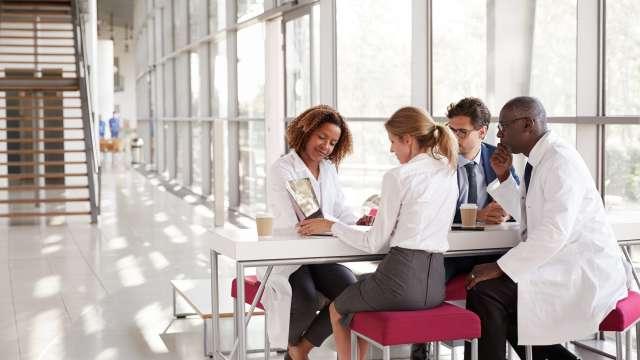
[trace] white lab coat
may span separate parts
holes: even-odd
[[[498,260],[500,268],[518,284],[518,344],[537,345],[553,344],[587,337],[598,331],[599,324],[610,311],[615,308],[617,301],[627,296],[627,281],[621,253],[605,212],[600,195],[583,160],[576,150],[552,133],[547,133],[532,149],[528,161],[534,167],[525,201],[524,179],[520,190],[512,176],[502,184],[497,179],[489,185],[488,190],[492,197],[520,222],[526,234],[524,240]]]
[[[297,153],[292,150],[274,163],[271,167],[269,173],[267,193],[268,206],[274,217],[274,229],[281,231],[295,231],[295,226],[298,222],[291,200],[285,186],[286,181],[296,179],[306,178],[310,179],[322,210],[324,218],[349,224],[353,224],[358,220],[352,209],[345,205],[345,197],[340,186],[336,168],[334,164],[327,160],[321,161],[319,178],[316,180]],[[299,266],[275,266],[265,287],[262,302],[268,315],[267,320],[267,327],[271,346],[287,349],[292,290],[288,280],[289,276],[297,270]],[[258,276],[261,280],[264,275],[264,269],[258,269]]]

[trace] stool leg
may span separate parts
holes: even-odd
[[[510,345],[507,341],[506,347],[506,351],[507,357],[508,360],[512,360],[512,350]]]
[[[358,354],[358,349],[357,340],[358,338],[356,334],[352,331],[351,332],[351,360],[357,360]]]
[[[532,346],[528,345],[526,346],[525,347],[525,360],[533,360],[532,350]]]
[[[637,323],[635,327],[636,331],[636,359],[639,360],[640,360],[640,322],[638,323]]]
[[[616,350],[615,359],[617,360],[621,360],[623,355],[622,338],[621,334],[620,332],[616,332],[615,338],[616,342]]]
[[[264,315],[264,358],[265,360],[269,360],[270,356],[270,344],[268,336],[267,318],[267,314],[265,310]]]
[[[629,330],[628,329],[625,333],[625,358],[626,360],[630,360],[631,358],[631,331]]]
[[[473,339],[471,342],[471,360],[478,360],[478,339]]]
[[[390,351],[390,346],[384,346],[382,350],[383,352],[383,360],[391,360]],[[356,359],[351,359],[354,360],[358,360]]]
[[[435,342],[434,345],[434,358],[435,360],[439,360],[440,356],[440,344],[439,342]]]
[[[205,317],[205,319],[203,319],[203,332],[204,356],[207,357],[209,356],[209,350],[208,331],[208,321]]]
[[[456,360],[455,342],[455,341],[455,340],[451,342],[451,360]]]

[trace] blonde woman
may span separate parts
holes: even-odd
[[[356,248],[373,253],[389,248],[389,252],[373,274],[348,287],[330,306],[330,315],[339,360],[350,359],[350,338],[348,326],[353,314],[361,311],[411,310],[431,308],[443,303],[445,290],[445,275],[443,261],[443,253],[448,250],[447,236],[452,222],[458,195],[456,168],[458,146],[456,138],[446,126],[437,124],[422,110],[414,107],[404,107],[395,112],[385,124],[391,144],[390,151],[394,153],[401,165],[387,172],[383,177],[380,208],[372,228],[365,233],[340,222],[323,219],[304,220],[301,224],[298,232],[305,234],[331,230],[338,238]],[[362,340],[358,345],[361,358],[366,355],[367,345]]]

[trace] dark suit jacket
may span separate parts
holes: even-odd
[[[491,166],[490,161],[491,156],[495,152],[496,148],[495,146],[482,142],[481,147],[481,161],[484,174],[485,182],[485,186],[489,184],[495,180],[497,176]],[[462,204],[458,203],[456,209],[454,220],[455,224],[461,222],[459,207]],[[519,184],[519,179],[513,167],[511,167],[511,173],[517,183]],[[489,194],[486,204],[479,204],[479,209],[483,208],[493,200]]]

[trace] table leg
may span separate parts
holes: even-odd
[[[237,335],[238,347],[236,360],[246,360],[246,336],[245,315],[244,307],[245,305],[244,270],[244,265],[240,262],[236,262],[236,267],[237,291],[236,304],[235,331]]]
[[[219,324],[219,299],[218,266],[218,253],[212,249],[210,253],[211,275],[211,303],[212,309],[211,324],[211,328],[209,332],[211,348],[211,354],[214,358],[219,350],[220,329]]]

